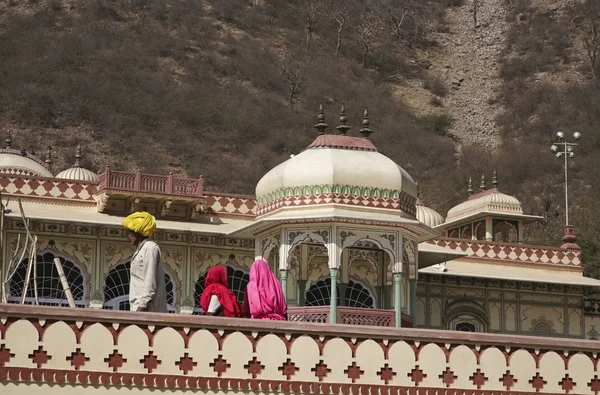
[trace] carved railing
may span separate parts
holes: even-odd
[[[448,394],[460,395],[525,394],[596,394],[600,392],[598,342],[580,340],[403,328],[385,328],[350,325],[336,325],[167,314],[0,304],[0,394],[82,393],[91,388],[98,395],[112,394],[118,391],[145,393],[214,393],[335,395]]]
[[[374,309],[366,308],[354,308],[338,306],[337,311],[337,324],[372,326],[395,327],[395,311],[391,310]],[[323,323],[329,323],[330,311],[330,306],[315,306],[313,307],[292,307],[288,308],[288,320],[298,322]],[[402,327],[412,327],[413,323],[412,316],[402,313]]]
[[[127,192],[134,192],[154,194],[176,195],[178,196],[198,198],[203,196],[203,177],[196,179],[174,177],[171,173],[167,176],[150,174],[146,174],[139,171],[133,172],[113,171],[107,165],[105,172],[99,176],[98,190],[117,190]]]
[[[428,243],[458,251],[467,253],[469,257],[473,257],[482,259],[503,260],[514,262],[554,264],[562,265],[581,266],[581,251],[573,251],[558,247],[535,246],[531,245],[506,243],[477,240],[470,240],[441,237],[436,239],[427,241]]]

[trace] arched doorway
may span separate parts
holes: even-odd
[[[356,279],[350,279],[344,295],[347,307],[362,308],[375,308],[377,299],[371,290],[358,280]],[[324,278],[312,284],[306,293],[306,306],[329,306],[331,299],[331,278]],[[338,306],[340,303],[340,298],[339,285],[338,288]]]
[[[65,275],[77,307],[86,307],[86,298],[87,294],[86,283],[86,275],[85,271],[76,260],[70,257],[65,257],[59,256],[52,252],[46,252],[37,254],[37,266],[36,264],[37,276],[38,300],[40,305],[57,306],[69,307],[69,305],[59,276],[54,261],[57,256],[60,259],[63,269]],[[24,289],[27,272],[28,260],[23,260],[14,274],[10,283],[10,295],[8,299],[9,303],[20,303],[22,293]],[[32,274],[25,299],[25,303],[34,304],[35,300],[34,293],[34,280]]]

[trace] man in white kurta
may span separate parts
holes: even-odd
[[[138,245],[131,261],[130,272],[131,274],[129,298],[131,311],[167,312],[166,290],[165,283],[165,276],[161,261],[161,252],[159,246],[153,241],[144,238]]]
[[[160,248],[156,243],[147,239],[156,231],[156,222],[154,216],[146,212],[135,212],[127,217],[123,222],[124,227],[128,230],[128,237],[132,245],[136,246],[130,265],[130,288],[129,293],[130,309],[134,311],[167,312],[165,277],[162,265]]]

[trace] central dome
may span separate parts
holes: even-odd
[[[398,210],[413,216],[417,213],[415,205],[417,192],[415,183],[409,174],[391,159],[380,153],[369,139],[339,135],[319,135],[315,141],[299,154],[290,158],[267,173],[257,184],[256,193],[258,204],[258,214],[263,215],[281,208],[315,205],[334,204],[348,205],[366,208],[374,208]]]

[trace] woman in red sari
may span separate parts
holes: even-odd
[[[226,267],[220,266],[216,266],[208,270],[205,281],[205,288],[200,299],[200,304],[202,308],[207,315],[223,315],[226,317],[241,317],[241,308],[234,293],[228,289],[228,279]]]

